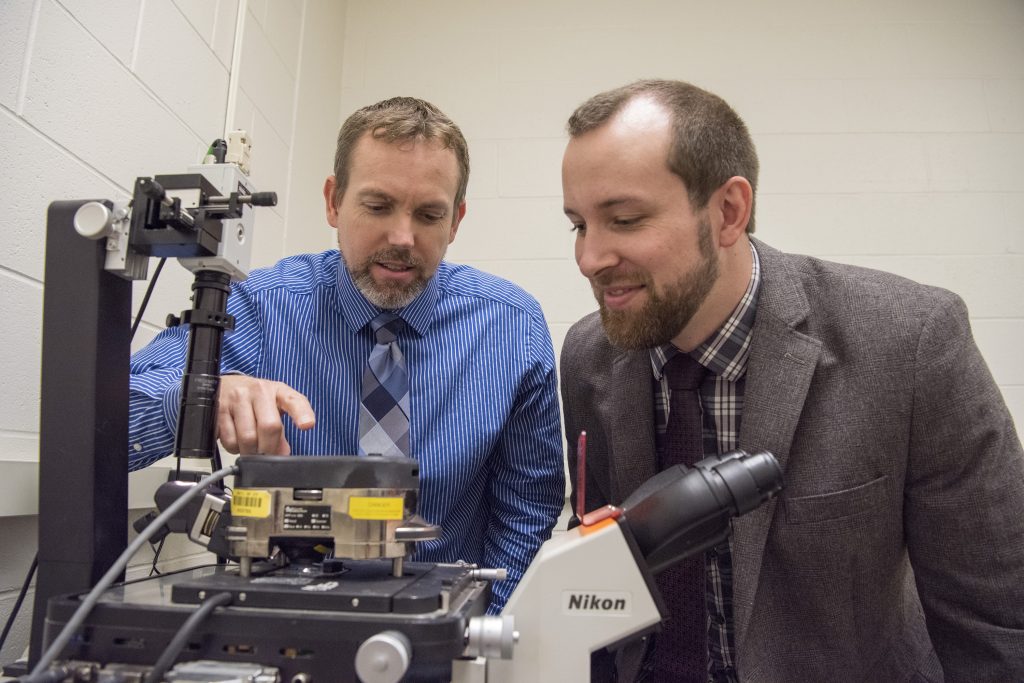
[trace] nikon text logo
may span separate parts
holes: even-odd
[[[580,591],[566,591],[562,593],[563,612],[571,614],[629,615],[632,609],[630,592]]]

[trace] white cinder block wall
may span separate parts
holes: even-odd
[[[505,276],[523,285],[542,302],[558,349],[570,324],[596,307],[573,261],[572,242],[561,206],[559,164],[565,142],[564,123],[574,107],[593,93],[640,78],[657,77],[689,80],[725,97],[747,121],[760,153],[762,171],[756,235],[783,249],[892,271],[959,292],[970,307],[975,335],[1017,421],[1024,428],[1024,371],[1019,340],[1024,338],[1024,74],[1024,6],[1019,0],[865,0],[713,3],[688,0],[525,0],[517,2],[417,2],[413,0],[350,0],[345,47],[342,111],[391,95],[412,94],[433,100],[460,124],[470,141],[473,166],[467,216],[448,256]]]
[[[0,252],[0,292],[5,320],[0,327],[0,370],[4,391],[0,417],[0,618],[6,620],[35,551],[40,351],[46,206],[55,199],[127,197],[136,176],[181,172],[201,159],[210,141],[224,135],[226,127],[248,129],[254,138],[251,178],[258,189],[278,191],[279,205],[259,212],[254,235],[254,265],[266,265],[287,254],[330,246],[330,232],[323,220],[321,186],[333,160],[333,142],[339,120],[341,46],[338,37],[345,27],[345,2],[324,0],[4,0],[0,4],[0,147],[5,171],[0,176],[0,200],[5,246]],[[191,275],[176,265],[167,264],[135,343],[137,347],[153,337],[167,313],[187,309]],[[153,487],[167,472],[153,468],[132,476],[131,504],[139,508],[151,506]],[[31,594],[0,656],[0,663],[12,662],[27,645]],[[194,552],[186,541],[164,551],[165,560]],[[138,284],[136,303],[145,286]]]

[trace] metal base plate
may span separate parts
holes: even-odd
[[[291,567],[244,579],[232,570],[174,584],[172,591],[173,603],[197,604],[213,593],[227,592],[233,595],[232,604],[240,606],[318,610],[387,614],[426,614],[441,610],[448,594],[460,592],[470,581],[468,568],[420,563],[404,563],[402,577],[391,576],[392,563],[388,561],[359,561],[347,560],[340,571],[325,574],[296,570]]]
[[[277,668],[285,681],[303,675],[314,681],[356,681],[354,662],[357,649],[364,640],[387,629],[402,632],[412,644],[412,660],[405,681],[451,680],[452,660],[462,656],[465,630],[470,617],[484,614],[490,596],[489,584],[468,579],[467,567],[406,563],[403,578],[390,577],[391,561],[346,561],[351,568],[338,579],[339,586],[318,593],[290,585],[263,588],[257,578],[239,579],[236,568],[205,567],[118,585],[106,592],[88,617],[79,637],[73,639],[60,659],[110,663],[153,665],[186,618],[194,612],[201,590],[208,596],[227,589],[238,598],[232,605],[215,610],[190,638],[178,661],[205,660],[234,663],[249,662]],[[50,601],[46,618],[46,643],[52,641],[80,603],[81,596],[60,596]],[[416,613],[357,611],[363,604],[403,603],[403,594],[412,596],[407,603],[421,609],[429,603],[439,605],[434,610]],[[326,601],[337,605],[358,596],[361,606],[342,610],[315,604],[326,593]],[[251,600],[265,603],[300,601],[304,606],[252,606]]]

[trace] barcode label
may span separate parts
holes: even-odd
[[[256,517],[260,518],[267,517],[271,514],[271,492],[263,490],[235,489],[232,496],[231,505],[231,512],[233,516],[242,517]]]

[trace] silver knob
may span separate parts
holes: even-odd
[[[90,239],[97,240],[110,235],[112,231],[112,216],[110,210],[102,203],[93,201],[84,204],[77,209],[73,221],[76,231],[82,236]]]
[[[368,638],[358,648],[355,659],[355,666],[358,679],[364,683],[398,683],[408,670],[412,655],[411,641],[399,631],[384,631]]]
[[[514,617],[501,615],[487,615],[472,617],[466,630],[466,642],[465,655],[472,657],[478,656],[493,659],[512,659],[515,645],[519,638],[519,634],[515,629]]]

